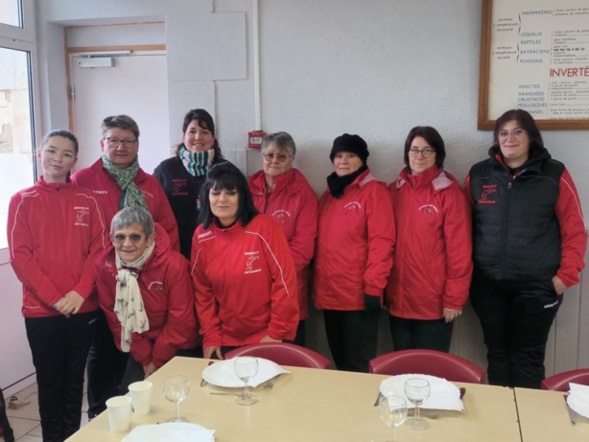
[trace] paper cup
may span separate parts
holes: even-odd
[[[141,382],[136,382],[129,385],[129,390],[132,401],[133,414],[137,415],[145,415],[149,413],[150,409],[150,402],[153,384],[149,381],[139,381]]]
[[[110,430],[112,432],[123,432],[128,431],[130,425],[131,415],[131,397],[127,396],[115,396],[106,401]]]

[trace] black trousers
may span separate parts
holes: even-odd
[[[304,347],[305,347],[306,343],[306,320],[301,320],[303,321],[299,321],[297,329],[296,336],[294,342],[294,344]]]
[[[546,345],[551,326],[564,297],[556,294],[551,280],[531,282],[497,282],[474,277],[471,287],[471,303],[481,323],[488,352],[488,380],[490,384],[514,387],[540,388],[545,375],[544,361]]]
[[[38,387],[38,398],[43,442],[60,442],[68,438],[80,428],[85,364],[89,348],[93,338],[96,319],[96,312],[73,315],[68,318],[62,315],[42,318],[25,318],[27,336],[32,353]]]
[[[97,314],[96,331],[88,356],[88,418],[92,419],[106,409],[106,401],[110,398],[119,394],[120,385],[127,365],[128,353],[123,353],[119,351],[115,344],[114,338],[103,313],[101,309]]]
[[[444,319],[430,320],[423,320],[400,318],[389,314],[389,323],[395,351],[411,349],[425,349],[436,350],[444,352],[449,352],[450,348],[453,328],[453,322],[446,323]]]
[[[14,442],[15,440],[12,428],[11,428],[6,412],[7,406],[2,389],[0,387],[0,428],[4,431],[2,431],[4,439],[5,442]]]
[[[378,332],[378,324],[380,309],[373,311],[369,310],[357,311],[346,311],[324,310],[325,327],[329,346],[337,369],[356,372],[368,372],[369,361],[376,356]]]
[[[127,394],[129,385],[135,382],[141,381],[145,379],[145,373],[142,365],[131,356],[129,356],[125,371],[119,387],[119,394],[123,395]],[[177,356],[201,358],[203,357],[202,347],[199,346],[192,349],[181,349],[177,351]]]

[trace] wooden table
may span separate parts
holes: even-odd
[[[161,394],[163,380],[170,375],[181,374],[189,377],[192,386],[189,396],[181,405],[181,415],[193,422],[215,431],[216,442],[315,441],[321,442],[342,441],[382,441],[390,437],[390,431],[379,418],[378,408],[373,406],[380,382],[388,376],[325,370],[287,367],[291,373],[280,376],[272,389],[258,388],[252,392],[260,401],[254,405],[245,407],[235,404],[236,396],[211,395],[210,391],[236,391],[209,386],[200,387],[202,370],[207,366],[208,360],[176,357],[149,378],[154,384],[151,414],[132,418],[132,426],[165,421],[173,417],[175,412],[174,405],[166,401]],[[414,431],[403,426],[397,429],[397,439],[402,442],[417,441],[445,441],[506,442],[521,441],[513,390],[507,388],[473,384],[458,384],[467,388],[463,400],[465,408],[464,414],[450,413],[435,420],[429,420],[430,427],[425,431]],[[119,442],[127,433],[109,433],[107,413],[103,413],[67,440],[89,442]]]
[[[579,418],[577,425],[572,425],[563,396],[563,392],[537,390],[515,387],[515,393],[522,437],[524,442],[546,442],[550,441],[565,442],[589,442],[589,419]]]

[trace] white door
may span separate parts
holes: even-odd
[[[132,117],[138,124],[140,132],[139,163],[145,172],[151,173],[158,164],[170,155],[167,71],[165,54],[142,53],[113,57],[114,67],[80,67],[77,61],[86,57],[78,55],[72,56],[70,62],[74,96],[72,108],[73,130],[80,143],[79,159],[77,169],[89,166],[100,157],[101,122],[106,116],[126,114]]]

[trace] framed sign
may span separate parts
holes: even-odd
[[[483,0],[479,94],[478,129],[493,129],[495,120],[506,111],[513,108],[520,108],[529,112],[535,119],[540,129],[589,129],[589,0]]]

